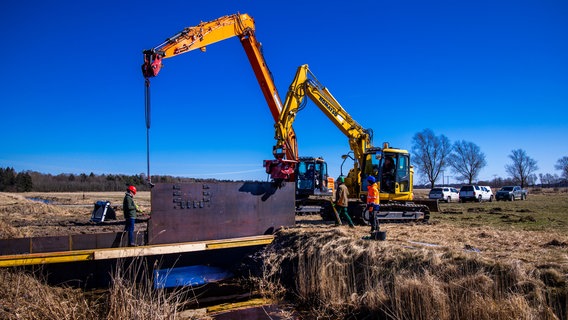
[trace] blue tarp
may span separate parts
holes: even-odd
[[[154,288],[158,289],[165,288],[170,288],[182,286],[194,286],[203,285],[207,283],[223,280],[232,277],[232,273],[222,268],[202,265],[194,265],[196,266],[180,267],[160,270],[156,270],[154,274]]]

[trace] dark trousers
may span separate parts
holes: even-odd
[[[373,209],[370,215],[371,228],[371,232],[379,229],[378,214],[378,210],[379,212],[380,205],[374,204],[367,204],[369,210],[371,206]]]
[[[349,226],[353,227],[354,225],[348,213],[348,209],[347,207],[337,206],[337,207],[339,210],[338,211],[340,218],[345,218],[343,219],[347,220]]]
[[[128,244],[130,245],[134,245],[135,243],[134,234],[135,218],[126,218],[125,221],[125,231],[128,232]]]

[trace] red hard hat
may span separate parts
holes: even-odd
[[[137,192],[137,191],[135,186],[130,186],[129,185],[128,190],[133,193],[134,196]]]

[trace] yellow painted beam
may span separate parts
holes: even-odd
[[[22,266],[54,263],[77,262],[82,261],[93,260],[93,250],[82,250],[80,251],[58,252],[27,254],[16,255],[0,256],[0,267],[7,267]]]
[[[248,246],[265,245],[269,244],[273,241],[274,237],[269,235],[268,237],[255,239],[232,239],[225,241],[213,242],[207,244],[207,249],[217,249],[232,248]]]

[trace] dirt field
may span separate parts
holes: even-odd
[[[380,228],[387,231],[387,242],[393,245],[435,248],[439,250],[449,249],[468,250],[492,258],[510,258],[533,263],[555,263],[561,265],[568,273],[568,193],[564,190],[543,192],[538,190],[531,192],[527,201],[470,203],[440,203],[441,212],[433,213],[428,224],[385,224]],[[110,232],[123,230],[121,205],[124,193],[119,192],[105,193],[0,193],[0,238],[10,238]],[[94,207],[94,202],[106,199],[116,211],[117,220],[97,224],[89,221]],[[316,231],[321,229],[334,228],[331,222],[323,222],[319,216],[298,216],[295,229],[299,231]],[[137,230],[143,229],[145,225],[144,220],[149,218],[150,204],[150,192],[139,192],[134,199],[145,210],[145,214],[140,215]],[[369,226],[358,226],[349,232],[355,238],[361,238],[369,233]],[[426,197],[428,190],[417,190],[416,197]],[[46,200],[50,203],[44,203],[36,199]]]
[[[383,224],[381,230],[387,230],[387,240],[384,244],[405,247],[425,248],[442,252],[446,250],[460,250],[477,253],[481,256],[497,260],[504,259],[513,259],[537,265],[550,263],[557,264],[568,274],[568,192],[562,191],[530,194],[528,200],[511,202],[455,203],[440,203],[440,212],[431,214],[430,222],[426,224]],[[312,231],[317,228],[333,228],[332,223],[325,223],[317,216],[299,216],[296,228]],[[353,232],[353,238],[360,238],[368,234],[370,227],[358,225]],[[427,197],[427,191],[418,192],[417,197]]]
[[[124,192],[110,192],[100,193],[93,192],[85,193],[0,193],[0,239],[12,238],[46,236],[55,236],[72,234],[101,233],[120,231],[124,229],[122,206]],[[111,220],[98,224],[90,222],[92,212],[96,201],[109,201],[116,213],[117,220]],[[136,202],[146,213],[139,215],[140,222],[148,218],[150,209],[150,192],[138,192],[135,198]],[[141,230],[145,228],[144,223],[137,223],[136,230]]]
[[[527,201],[471,203],[440,203],[440,212],[432,213],[430,223],[384,224],[380,228],[388,233],[386,241],[361,240],[369,234],[370,226],[337,227],[315,215],[296,216],[296,225],[284,228],[275,241],[273,248],[281,248],[276,252],[266,254],[267,265],[274,268],[273,273],[268,273],[264,287],[271,291],[268,297],[280,289],[274,289],[274,278],[281,281],[293,274],[293,282],[284,289],[293,293],[299,305],[308,306],[308,316],[326,314],[328,318],[353,318],[353,312],[364,310],[387,310],[394,318],[449,319],[508,319],[517,318],[562,319],[567,318],[566,284],[568,280],[568,194],[566,190],[531,190]],[[118,231],[123,230],[121,204],[124,193],[28,193],[22,194],[0,193],[0,238],[9,238]],[[106,200],[116,209],[118,220],[97,224],[89,222],[95,201]],[[364,286],[363,294],[346,291],[346,279],[356,275],[358,286]],[[134,198],[146,211],[150,211],[150,194],[141,192]],[[10,310],[18,308],[28,299],[14,296],[14,302],[3,309]],[[373,268],[355,272],[353,268],[361,265],[362,258],[372,262]],[[3,272],[4,278],[15,277],[18,284],[22,275]],[[142,228],[149,215],[143,215],[137,228]],[[427,190],[417,190],[416,197],[426,197]],[[297,263],[294,271],[281,271]],[[8,281],[4,292],[15,285]],[[63,297],[56,300],[67,300],[67,291],[63,291]],[[400,306],[397,301],[407,301]]]

